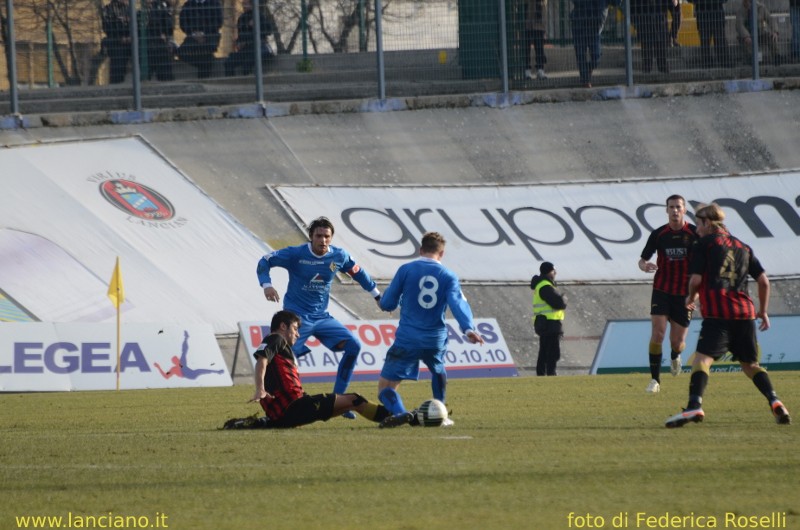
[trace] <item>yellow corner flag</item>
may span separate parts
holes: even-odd
[[[120,267],[120,259],[117,257],[116,263],[109,286],[107,294],[114,306],[118,309],[125,299],[124,289],[123,284]]]

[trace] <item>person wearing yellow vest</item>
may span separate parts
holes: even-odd
[[[536,368],[537,376],[556,376],[556,363],[560,358],[560,341],[563,334],[562,323],[565,317],[566,299],[556,288],[556,270],[553,264],[549,262],[545,262],[540,265],[539,274],[532,277],[530,286],[533,291],[533,311],[534,331],[539,337],[539,351]]]

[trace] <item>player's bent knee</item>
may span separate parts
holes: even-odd
[[[360,352],[361,345],[358,341],[354,340],[349,340],[344,343],[343,352],[344,356],[351,357],[357,357]]]

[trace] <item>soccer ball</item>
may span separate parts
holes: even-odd
[[[422,403],[416,412],[416,418],[420,425],[427,427],[436,427],[441,426],[444,421],[448,418],[448,413],[444,403],[435,399],[431,399]]]

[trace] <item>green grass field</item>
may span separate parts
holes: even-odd
[[[250,386],[210,389],[0,395],[0,530],[24,527],[22,516],[55,516],[90,529],[92,524],[135,529],[134,523],[169,529],[433,529],[704,528],[715,522],[717,528],[800,528],[800,448],[797,425],[776,426],[765,400],[743,374],[714,373],[705,399],[706,422],[672,430],[664,429],[663,420],[686,404],[688,377],[664,376],[661,395],[645,395],[645,374],[543,378],[451,380],[447,391],[455,427],[380,429],[362,418],[352,421],[341,418],[288,431],[218,431],[228,417],[248,415],[258,409],[245,403],[253,391]],[[790,412],[800,412],[800,373],[773,372],[772,380]],[[403,384],[406,405],[416,405],[429,396],[429,382]],[[374,400],[375,383],[356,383],[353,389]],[[308,385],[309,392],[329,391],[330,385]],[[754,518],[774,514],[772,523]]]

